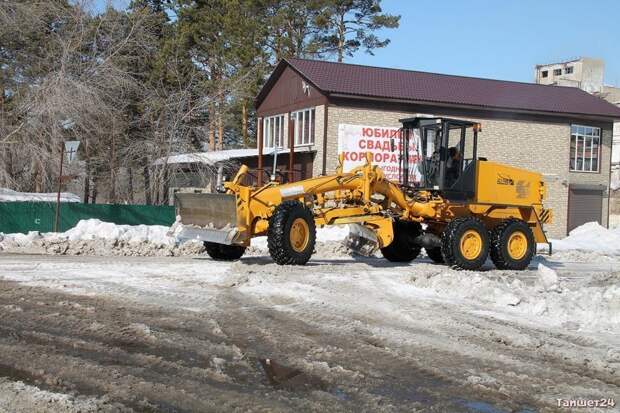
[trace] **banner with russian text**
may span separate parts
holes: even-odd
[[[401,141],[399,128],[391,127],[382,127],[346,124],[339,124],[338,133],[338,154],[344,154],[344,172],[349,171],[353,168],[364,164],[366,159],[366,153],[370,152],[373,164],[380,166],[389,180],[399,181],[400,172],[399,159]],[[409,148],[409,171],[410,181],[417,183],[420,179],[419,166],[420,155],[418,151],[419,143],[419,135],[416,130],[414,134],[410,139]],[[392,138],[395,148],[391,151]]]

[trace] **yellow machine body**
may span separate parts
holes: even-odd
[[[252,237],[265,235],[269,226],[269,220],[277,206],[287,200],[298,200],[313,210],[316,226],[352,224],[362,224],[376,233],[380,248],[389,245],[394,238],[392,223],[394,216],[406,221],[427,222],[434,225],[442,225],[460,216],[474,215],[490,223],[508,218],[520,218],[532,227],[537,242],[547,242],[541,225],[551,221],[551,211],[543,208],[545,187],[540,174],[492,162],[478,161],[475,202],[451,202],[429,192],[420,192],[415,200],[410,198],[394,183],[386,179],[381,169],[368,161],[365,165],[356,168],[349,172],[342,172],[341,166],[334,175],[313,178],[286,184],[271,182],[260,188],[254,188],[240,183],[248,172],[248,167],[242,166],[234,179],[224,184],[227,194],[177,194],[178,213],[185,225],[201,227],[215,236],[204,240],[229,244],[248,246]],[[199,199],[188,206],[188,199]],[[221,220],[227,213],[230,218]]]
[[[521,206],[541,205],[546,193],[545,190],[545,185],[541,174],[534,172],[489,161],[477,161],[476,174],[476,185],[475,202],[482,204],[499,204]]]
[[[386,259],[397,262],[411,261],[424,248],[433,261],[446,263],[459,269],[479,269],[489,255],[499,269],[525,269],[536,250],[536,243],[548,243],[543,226],[552,221],[552,212],[544,207],[546,187],[541,174],[523,169],[481,159],[476,156],[476,145],[480,124],[455,119],[418,117],[403,120],[403,140],[408,143],[414,134],[406,125],[418,125],[422,142],[422,151],[417,158],[422,171],[420,180],[409,184],[408,151],[400,154],[404,179],[397,183],[386,179],[382,169],[371,163],[371,153],[367,154],[366,163],[347,172],[343,171],[343,158],[334,174],[283,184],[272,182],[258,188],[242,184],[250,170],[243,165],[233,180],[224,184],[221,194],[177,194],[176,200],[183,230],[179,237],[205,241],[207,252],[216,259],[235,259],[241,256],[253,237],[267,235],[270,255],[280,264],[305,264],[313,251],[316,226],[352,224],[348,245],[370,255],[379,248]],[[467,128],[473,128],[473,155],[465,159]],[[459,148],[450,145],[450,130],[461,137]]]

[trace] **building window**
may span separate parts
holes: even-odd
[[[279,148],[283,148],[285,143],[284,136],[284,115],[278,115],[264,118],[263,123],[263,147],[266,149],[272,149],[277,146]]]
[[[315,129],[315,109],[313,108],[296,111],[291,113],[291,117],[294,123],[294,141],[296,146],[303,145],[310,145],[314,143]]]
[[[554,69],[553,72],[554,76],[558,76],[562,74],[562,69]]]
[[[565,74],[572,74],[573,72],[573,67],[571,66],[567,66],[565,69]]]
[[[600,128],[577,125],[571,125],[571,132],[570,155],[570,170],[581,172],[599,172],[600,146],[601,133]]]
[[[541,72],[542,78],[547,78],[548,76],[548,72],[549,71],[545,70]]]

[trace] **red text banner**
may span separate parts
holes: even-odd
[[[366,153],[370,153],[373,164],[380,166],[389,180],[398,181],[401,175],[399,158],[401,141],[399,128],[391,127],[382,127],[346,124],[340,124],[338,130],[338,155],[342,154],[344,158],[344,171],[346,172],[357,166],[364,164],[366,160]],[[417,133],[410,139],[409,150],[410,180],[419,181],[418,166],[420,158],[418,150],[419,137]]]

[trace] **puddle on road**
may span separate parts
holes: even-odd
[[[418,386],[404,385],[406,384],[400,385],[392,382],[373,388],[368,391],[373,394],[388,398],[395,401],[402,402],[416,402],[425,405],[433,405],[436,401],[432,396],[423,391]]]
[[[511,412],[520,413],[535,413],[538,411],[528,408],[522,408],[518,410],[510,410],[510,411],[498,408],[489,403],[481,401],[469,400],[459,400],[459,404],[466,408],[469,412],[476,413],[507,413]]]

